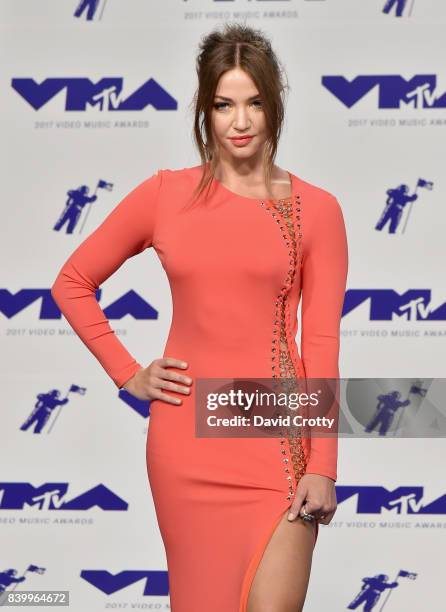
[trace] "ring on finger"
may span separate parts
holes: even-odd
[[[313,521],[315,518],[316,517],[312,514],[308,513],[304,510],[302,510],[302,512],[301,516],[303,520],[309,521]]]

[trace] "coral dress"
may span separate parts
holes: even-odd
[[[183,400],[179,406],[159,400],[151,401],[147,445],[147,467],[159,528],[165,547],[169,578],[170,600],[173,612],[245,612],[251,584],[266,545],[284,513],[289,509],[299,478],[305,473],[317,473],[337,480],[337,437],[292,438],[207,438],[195,436],[195,378],[339,377],[338,364],[340,323],[348,266],[346,231],[340,204],[332,194],[291,174],[292,196],[281,200],[263,200],[237,195],[215,179],[205,202],[182,209],[200,179],[201,165],[175,170],[161,169],[134,188],[64,263],[52,287],[52,294],[63,315],[120,389],[141,367],[118,339],[94,296],[98,287],[129,258],[153,246],[166,272],[172,292],[173,316],[163,356],[185,360],[190,367],[176,370],[193,378],[190,395],[164,391]],[[302,292],[301,357],[296,344],[297,310]],[[315,522],[315,543],[319,533]]]

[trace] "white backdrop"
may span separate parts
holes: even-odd
[[[51,284],[65,259],[135,185],[160,168],[183,168],[200,162],[191,140],[192,116],[189,106],[196,84],[194,59],[200,37],[225,20],[239,20],[264,30],[285,66],[290,86],[286,124],[276,161],[279,165],[335,194],[342,206],[347,227],[350,262],[342,334],[340,369],[342,377],[444,377],[446,320],[444,275],[446,82],[446,4],[437,0],[406,0],[383,11],[387,0],[156,0],[100,0],[90,21],[86,11],[76,18],[79,0],[1,1],[1,150],[3,223],[1,296],[3,365],[1,372],[3,393],[0,508],[1,559],[0,582],[6,590],[69,590],[73,612],[120,607],[165,610],[170,602],[161,585],[167,567],[146,474],[145,447],[148,409],[117,389],[59,314],[50,294]],[[337,490],[341,499],[332,524],[320,527],[305,610],[344,611],[360,590],[363,578],[385,573],[392,582],[401,570],[413,575],[398,577],[399,588],[385,591],[373,609],[394,612],[445,610],[441,592],[446,522],[444,439],[340,439]],[[129,261],[102,286],[101,307],[108,307],[133,289],[157,314],[150,318],[112,313],[110,324],[137,360],[146,365],[162,354],[171,319],[171,298],[167,279],[153,249]],[[84,78],[94,84],[104,78],[122,79],[121,100],[125,100],[151,78],[165,91],[174,108],[154,108],[149,97],[144,109],[118,110],[111,104],[82,104]],[[99,180],[112,184],[112,189],[98,189],[96,203],[85,208],[73,232],[54,228],[72,191],[86,184],[93,193]],[[407,206],[395,233],[374,228],[386,204],[387,192],[404,184],[419,197]],[[68,402],[53,412],[39,435],[32,427],[21,429],[38,402],[38,396],[56,389]],[[12,568],[26,580],[12,584],[3,573]],[[93,93],[105,95],[101,85]]]

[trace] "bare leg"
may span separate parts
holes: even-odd
[[[288,509],[280,521],[266,547],[265,551],[255,574],[248,597],[247,612],[300,612],[303,607],[307,591],[310,574],[315,537],[315,525],[298,518],[291,522],[287,520]]]

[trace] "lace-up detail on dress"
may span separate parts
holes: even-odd
[[[278,225],[288,250],[289,262],[288,271],[280,291],[275,300],[275,312],[273,326],[272,351],[272,377],[282,379],[279,386],[281,392],[287,391],[300,392],[298,378],[304,379],[305,375],[296,354],[296,344],[290,334],[290,311],[288,299],[288,295],[293,285],[297,270],[302,266],[302,259],[301,203],[299,194],[283,199],[262,201],[261,205],[270,213]],[[280,446],[285,475],[288,482],[288,494],[286,499],[290,501],[295,491],[295,486],[306,470],[306,461],[302,444],[301,430],[292,425],[286,428],[286,437],[281,430]],[[283,379],[293,379],[288,384]]]

